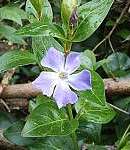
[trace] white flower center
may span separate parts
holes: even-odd
[[[59,75],[60,79],[67,79],[68,77],[68,73],[64,72],[60,72]]]

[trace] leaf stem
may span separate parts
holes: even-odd
[[[79,150],[77,139],[76,133],[74,131],[71,136],[73,141],[75,150]],[[67,107],[69,119],[71,120],[75,119],[73,117],[72,108],[70,104],[68,104]]]

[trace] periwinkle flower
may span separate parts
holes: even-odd
[[[41,65],[45,67],[47,67],[53,70],[53,72],[47,72],[43,71],[32,83],[36,88],[40,89],[43,93],[43,95],[47,95],[49,97],[53,96],[59,108],[66,106],[68,104],[73,104],[77,102],[78,98],[76,94],[71,90],[71,88],[75,90],[81,91],[84,90],[89,90],[92,88],[91,83],[91,75],[89,71],[88,70],[84,70],[79,73],[73,74],[72,73],[76,71],[80,66],[80,53],[76,52],[72,52],[65,58],[64,54],[62,52],[58,51],[54,48],[50,48],[45,56],[41,61]]]

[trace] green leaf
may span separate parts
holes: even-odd
[[[91,102],[93,102],[100,105],[104,106],[106,104],[105,91],[104,87],[104,83],[102,79],[96,72],[92,71],[91,73],[92,83],[92,90],[88,90],[83,92],[80,92],[79,95],[80,99],[84,100],[85,99],[86,99]]]
[[[17,120],[9,113],[5,112],[0,112],[0,128],[9,128],[7,127],[11,126],[11,124],[15,121]]]
[[[50,31],[49,32],[48,24],[47,26],[44,22],[40,21],[42,22],[39,21],[37,22],[35,22],[31,24],[25,26],[19,29],[16,33],[17,35],[28,36],[48,36]]]
[[[23,136],[26,137],[38,137],[51,136],[68,135],[75,131],[78,127],[78,121],[76,120],[69,121],[69,120],[65,112],[60,109],[57,108],[56,104],[51,103],[49,102],[50,103],[45,103],[40,105],[34,109],[34,111],[30,114],[22,132]]]
[[[22,52],[17,50],[13,51],[10,51],[6,53],[1,56],[0,57],[0,72],[5,71],[9,69],[11,69],[19,66],[31,64],[35,64],[36,62],[36,61],[33,54],[28,52],[24,52],[26,51]]]
[[[51,22],[52,22],[53,18],[53,12],[50,4],[48,0],[44,0],[44,6],[42,10],[43,12],[43,17],[42,17],[45,22],[48,22],[46,21]]]
[[[37,106],[38,105],[34,102],[36,101],[30,100],[29,103],[28,107],[28,111],[31,113]]]
[[[3,136],[4,134],[4,137],[12,143],[16,144],[17,145],[24,145],[22,146],[27,145],[34,143],[35,142],[34,139],[30,138],[26,138],[21,136],[21,132],[24,126],[25,122],[23,121],[20,121],[16,122],[10,126],[10,127],[5,130],[4,131]]]
[[[129,150],[130,148],[130,141],[129,141],[127,143],[126,141],[126,145],[120,150]]]
[[[37,12],[39,17],[42,15],[42,9],[44,2],[44,0],[30,0],[30,1]]]
[[[93,34],[95,31],[100,25],[105,18],[108,13],[113,2],[113,0],[93,0],[89,2],[84,4],[85,5],[81,5],[78,9],[79,20],[79,24],[75,32],[74,36],[72,40],[74,41],[72,42],[78,42],[83,41]]]
[[[32,101],[31,99],[29,102],[29,112],[31,113],[35,108],[41,104],[50,103],[52,103],[52,99],[49,98],[49,97],[41,95],[40,95],[36,97],[37,98]]]
[[[97,62],[96,61],[96,57],[94,53],[90,50],[85,50],[85,51],[81,53],[81,66],[83,69],[87,69],[85,68],[95,71],[100,67],[108,61],[105,59],[101,60]]]
[[[81,53],[81,65],[84,69],[85,68],[93,70],[95,68],[93,68],[96,63],[96,58],[94,53],[93,52],[89,50],[85,50],[85,51]]]
[[[130,40],[130,30],[126,29],[124,29],[120,30],[118,33],[117,31],[117,35],[124,39],[124,41]]]
[[[81,139],[85,140],[84,139],[90,142],[98,142],[99,143],[101,139],[100,137],[101,135],[101,131],[102,127],[101,129],[102,125],[100,124],[99,124],[91,122],[89,122],[83,121],[79,123],[79,127],[77,131],[78,137],[81,141]]]
[[[108,55],[107,61],[106,65],[105,63],[103,67],[106,73],[111,76],[111,74],[115,74],[113,75],[117,77],[125,76],[130,73],[128,70],[130,67],[130,58],[124,53],[123,53],[118,52],[114,53],[109,56]]]
[[[97,62],[96,63],[94,66],[94,70],[96,70],[100,67],[107,63],[107,59],[102,59],[104,60],[101,60]]]
[[[11,42],[13,43],[24,44],[25,44],[25,41],[22,39],[23,38],[17,35],[15,35],[16,29],[10,26],[4,24],[0,24],[0,34],[2,38],[4,37],[5,38]]]
[[[76,109],[78,113],[80,110],[80,118],[81,120],[85,120],[91,122],[105,124],[111,121],[115,116],[115,111],[108,105],[107,104],[104,106],[91,102],[86,98],[87,99],[82,100],[84,99],[79,99],[76,105]]]
[[[51,6],[48,0],[42,0],[40,5],[42,6],[38,7],[38,9],[42,9],[38,11],[40,11],[40,17],[38,14],[37,9],[35,9],[36,5],[35,8],[33,4],[34,2],[31,3],[30,0],[27,0],[26,5],[26,11],[28,14],[33,15],[39,20],[40,18],[40,20],[44,20],[45,22],[50,21],[48,22],[52,22],[53,16],[53,14]]]
[[[36,37],[32,38],[32,46],[34,54],[37,60],[40,62],[43,56],[48,50],[50,47],[53,47],[57,49],[58,50],[63,52],[63,47],[51,36],[47,36],[43,37]]]
[[[45,139],[42,141],[36,142],[36,143],[29,146],[29,150],[74,150],[73,143],[72,139],[71,138],[67,136],[68,137],[64,136],[66,137],[50,137],[46,139]]]
[[[79,99],[77,103],[76,104],[76,110],[78,114],[79,118],[84,119],[88,121],[98,123],[103,123],[101,124],[107,123],[112,120],[115,115],[115,113],[113,109],[107,105],[105,96],[105,92],[103,80],[101,78],[96,72],[91,72],[92,80],[92,90],[81,92],[79,94]]]
[[[61,39],[66,40],[65,37],[64,32],[62,28],[63,27],[61,27],[56,24],[46,24],[42,21],[39,21],[35,22],[26,26],[23,27],[16,32],[18,35],[27,36],[35,37],[38,36],[51,36]]]
[[[27,15],[26,15],[25,11],[24,11],[21,9],[17,7],[13,6],[5,6],[1,8],[0,9],[0,20],[6,19],[11,20],[21,25],[22,25],[22,19],[27,19]]]

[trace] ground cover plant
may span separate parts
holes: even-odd
[[[0,55],[0,76],[1,80],[0,89],[0,149],[39,150],[107,150],[129,150],[130,148],[130,71],[130,55],[129,51],[130,47],[130,1],[126,0],[49,0],[19,0],[5,1],[1,0],[0,3]]]

